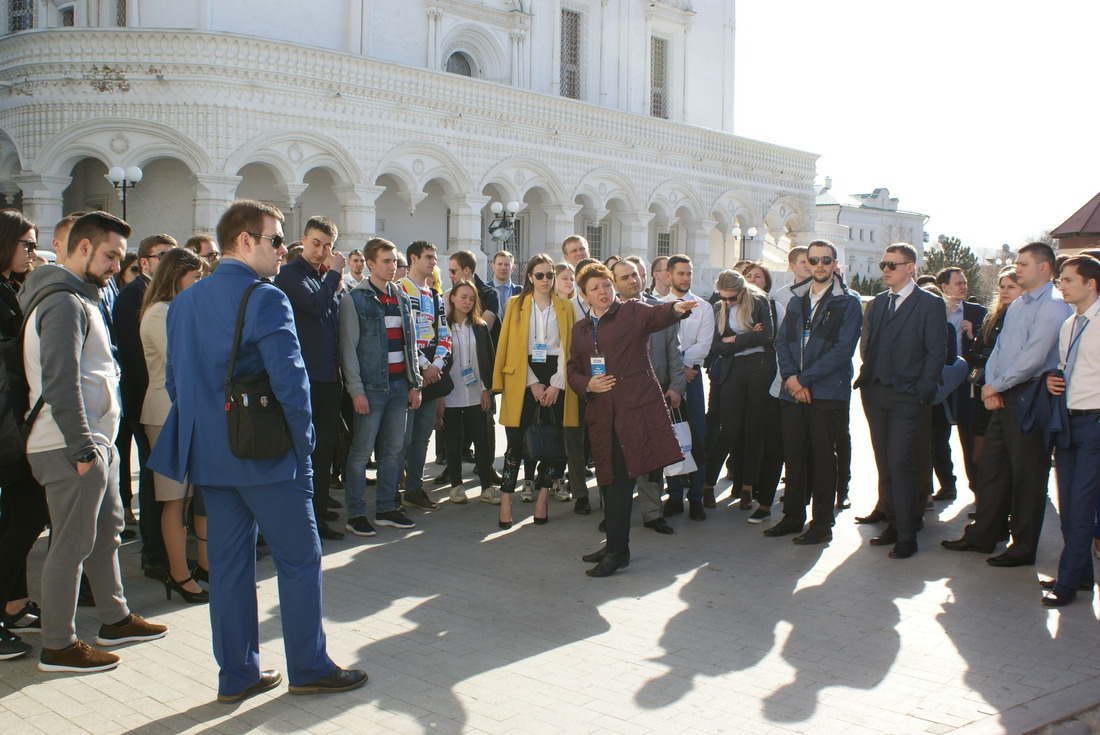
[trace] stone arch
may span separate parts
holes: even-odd
[[[743,228],[755,226],[759,227],[762,223],[763,219],[757,207],[745,196],[737,190],[729,190],[718,197],[710,208],[712,220],[726,222],[732,228],[734,221],[739,221]]]
[[[505,51],[496,37],[483,27],[470,23],[463,23],[452,28],[443,38],[440,57],[443,70],[447,61],[454,52],[462,52],[472,64],[473,77],[496,82],[504,82],[508,80],[509,72],[509,65]]]
[[[278,176],[286,183],[300,183],[307,172],[317,168],[328,168],[338,183],[360,183],[363,179],[362,171],[351,155],[342,144],[331,138],[303,128],[275,131],[255,138],[229,156],[225,167],[227,171],[238,171],[250,163],[263,163],[276,171]]]
[[[707,210],[698,194],[691,188],[676,180],[669,180],[659,185],[649,197],[650,204],[660,204],[661,208],[679,217],[679,212],[686,209],[690,216],[690,221],[694,222],[704,219]]]
[[[518,201],[522,200],[529,191],[538,188],[543,190],[552,202],[565,202],[568,198],[565,190],[556,174],[543,162],[530,157],[516,156],[504,160],[498,163],[486,174],[479,189],[483,190],[490,183],[496,184],[500,190],[507,191],[510,197]]]
[[[790,195],[781,195],[771,204],[763,220],[770,230],[814,231],[814,223],[799,200]]]
[[[412,192],[420,192],[430,180],[439,179],[446,195],[473,192],[475,187],[467,171],[454,155],[442,147],[422,142],[408,142],[395,147],[381,160],[375,169],[371,180],[376,181],[382,176],[387,174],[398,180]]]
[[[639,211],[643,208],[636,193],[633,182],[623,173],[614,169],[603,167],[589,171],[575,190],[574,198],[585,193],[598,207],[605,207],[610,200],[614,198],[620,199],[630,211]]]
[[[128,118],[109,117],[85,121],[72,125],[53,136],[24,168],[31,168],[43,172],[69,171],[82,159],[95,158],[109,166],[118,165],[125,167],[160,158],[173,158],[179,160],[193,172],[208,172],[214,170],[213,163],[203,148],[177,130],[162,124]]]

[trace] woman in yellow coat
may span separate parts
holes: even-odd
[[[547,254],[539,254],[528,260],[522,292],[508,301],[497,346],[492,391],[502,394],[499,421],[505,427],[508,440],[501,491],[499,526],[507,530],[512,524],[510,500],[515,488],[523,453],[524,430],[533,422],[536,410],[540,407],[544,422],[576,427],[578,423],[578,406],[576,394],[567,386],[566,363],[570,350],[572,329],[575,319],[572,303],[553,294],[554,262]],[[540,462],[536,482],[538,490],[534,515],[535,524],[548,522],[549,487],[562,473],[562,463]]]

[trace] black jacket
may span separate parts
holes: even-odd
[[[764,351],[769,354],[774,352],[775,334],[771,304],[768,296],[759,292],[745,291],[744,297],[753,299],[752,323],[763,325],[760,331],[749,331],[737,335],[733,343],[722,342],[723,338],[732,334],[721,320],[721,305],[715,305],[715,329],[712,339],[712,345],[704,366],[710,370],[710,377],[712,381],[724,382],[728,379],[733,367],[732,357],[742,351],[756,346],[764,347]]]

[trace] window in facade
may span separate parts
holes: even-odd
[[[116,0],[116,26],[121,27],[127,27],[127,0]]]
[[[667,232],[658,232],[656,240],[656,256],[670,256],[672,253],[672,242],[671,233]]]
[[[35,0],[9,0],[9,32],[17,32],[27,30],[34,27],[35,12]]]
[[[468,57],[464,54],[460,52],[455,52],[447,59],[446,68],[447,72],[469,77],[473,76],[472,66]]]
[[[869,238],[870,242],[875,242],[876,240],[875,235],[875,231],[870,229],[869,234]]]
[[[581,13],[563,8],[561,12],[560,63],[560,95],[570,98],[581,99],[580,46],[580,35]]]
[[[589,244],[589,256],[601,261],[603,258],[604,227],[599,224],[589,224],[586,228],[585,236]]]
[[[654,36],[651,39],[651,68],[650,72],[651,82],[651,116],[665,119],[669,118],[669,91],[668,87],[669,79],[668,67],[669,55],[669,40]]]
[[[71,27],[75,26],[75,12],[73,6],[59,9],[59,25],[63,27]]]

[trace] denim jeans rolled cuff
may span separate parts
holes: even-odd
[[[371,410],[366,414],[355,414],[353,440],[349,451],[346,472],[346,492],[345,499],[349,518],[367,515],[365,495],[366,490],[365,471],[371,454],[375,452],[378,469],[376,491],[376,512],[383,513],[396,509],[396,488],[402,465],[408,401],[408,383],[402,376],[390,381],[388,391],[365,393]]]

